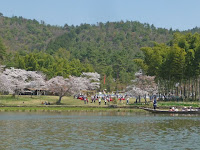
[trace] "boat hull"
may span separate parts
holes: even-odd
[[[167,114],[200,114],[200,110],[196,110],[186,111],[172,111],[164,110],[154,109],[156,110],[152,109],[146,108],[144,110],[154,113]]]

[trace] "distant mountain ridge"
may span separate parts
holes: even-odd
[[[111,43],[117,42],[117,40],[124,40],[124,38],[129,39],[135,40],[138,42],[133,42],[137,45],[136,48],[141,47],[140,45],[144,46],[149,45],[151,41],[155,41],[159,43],[165,43],[172,39],[172,35],[175,31],[162,28],[157,28],[153,25],[150,25],[146,23],[142,24],[142,23],[136,21],[116,22],[98,23],[97,25],[81,24],[80,26],[68,26],[67,24],[63,27],[56,26],[50,25],[46,25],[44,21],[39,22],[36,20],[26,19],[22,17],[5,17],[1,15],[0,18],[0,37],[2,37],[9,51],[31,51],[35,49],[41,50],[45,50],[48,45],[48,50],[52,48],[51,45],[54,40],[54,45],[56,41],[57,41],[65,36],[70,31],[75,31],[76,35],[80,35],[79,39],[83,41],[87,41],[87,39],[94,41],[93,37],[95,34],[97,42],[101,37],[105,41],[114,41]],[[190,32],[194,33],[196,32],[200,33],[200,28],[196,27],[195,28],[181,32]],[[83,36],[85,33],[85,39]],[[61,44],[62,47],[66,47],[64,46]],[[58,48],[59,46],[54,46]]]

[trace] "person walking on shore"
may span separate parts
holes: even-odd
[[[95,96],[91,96],[92,103],[93,103]]]
[[[101,105],[101,97],[99,97],[98,101],[99,99],[99,105]]]
[[[129,103],[129,97],[127,97],[127,106]]]
[[[156,109],[157,105],[156,95],[155,97],[154,95],[154,99],[153,103],[154,111]]]
[[[106,96],[104,100],[105,104],[106,106],[107,100]]]
[[[86,96],[84,96],[84,104],[86,104]]]

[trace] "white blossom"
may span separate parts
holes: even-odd
[[[90,83],[90,82],[87,78],[83,77],[80,77],[70,76],[69,80],[71,83],[72,88],[71,89],[71,93],[73,94],[80,93],[81,90],[87,90]]]
[[[81,75],[81,77],[87,77],[90,81],[95,82],[99,82],[100,80],[100,74],[99,74],[96,72],[83,72]]]
[[[140,74],[141,75],[138,75],[136,79],[132,81],[132,84],[127,87],[126,90],[128,92],[125,92],[129,95],[140,96],[138,95],[143,96],[148,94],[152,95],[150,94],[156,94],[157,92],[157,85],[154,80],[156,78],[153,76],[148,76]]]
[[[86,72],[88,73],[84,72],[83,72],[81,76],[82,77],[86,77],[89,81],[88,80],[89,85],[88,83],[88,88],[86,89],[90,90],[94,90],[99,88],[100,86],[100,74],[99,74],[96,72]]]
[[[2,91],[6,90],[8,92],[12,94],[16,92],[17,91],[23,91],[23,89],[28,87],[35,88],[40,88],[40,87],[45,85],[44,75],[38,73],[34,71],[28,71],[20,69],[16,69],[12,68],[10,69],[6,69],[0,76],[0,80],[1,78],[0,84],[3,86],[0,89]],[[2,81],[5,80],[6,82]]]
[[[61,76],[57,76],[53,78],[48,81],[47,82],[46,87],[51,91],[54,93],[59,95],[60,96],[64,96],[69,90],[70,86],[70,82],[68,80],[70,79],[65,79]]]
[[[0,91],[5,92],[6,92],[12,93],[12,91],[10,87],[11,83],[10,84],[10,80],[8,80],[7,76],[3,74],[0,74]]]
[[[71,77],[67,78],[66,79],[60,76],[55,77],[47,81],[47,88],[54,93],[59,95],[59,98],[58,103],[60,103],[62,97],[66,95],[70,95],[80,93],[82,89],[83,90],[93,90],[99,88],[100,83],[99,82],[100,75],[97,73],[84,73],[80,76],[82,77],[69,76]]]

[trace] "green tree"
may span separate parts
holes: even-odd
[[[1,37],[0,40],[0,60],[3,60],[6,54],[6,48],[4,44],[3,45],[3,41]]]

